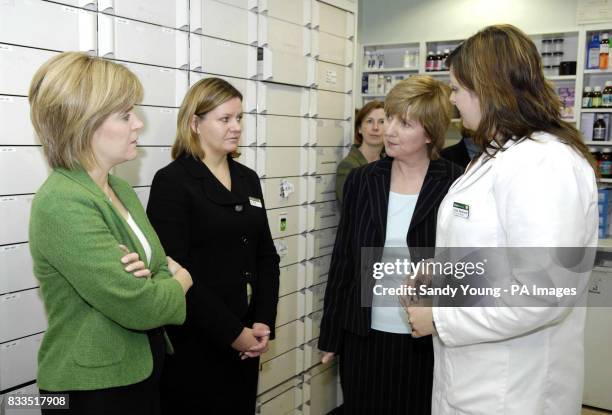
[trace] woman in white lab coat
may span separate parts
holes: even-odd
[[[592,159],[577,130],[559,118],[560,104],[554,90],[543,75],[538,51],[532,41],[518,29],[508,24],[486,27],[459,46],[448,59],[451,72],[451,101],[459,109],[465,127],[475,131],[474,139],[483,152],[453,185],[439,207],[436,247],[595,247],[597,243],[597,185]],[[414,336],[434,335],[435,360],[432,414],[476,414],[535,415],[540,414],[571,415],[580,414],[583,378],[583,336],[586,311],[583,307],[408,307]],[[585,279],[578,281],[578,298],[585,295]]]

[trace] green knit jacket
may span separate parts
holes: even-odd
[[[144,380],[152,373],[153,362],[146,330],[169,324],[183,324],[186,313],[185,297],[179,282],[171,278],[163,248],[134,191],[125,181],[109,174],[109,183],[147,239],[152,249],[151,263],[146,265],[152,271],[152,278],[137,278],[125,270],[119,259],[124,255],[118,244],[126,245],[131,252],[137,252],[142,260],[147,263],[143,247],[125,220],[83,168],[73,170],[55,169],[36,194],[32,204],[29,232],[30,247],[36,275],[48,318],[48,328],[43,338],[38,355],[38,387],[48,391],[89,390],[129,385]]]

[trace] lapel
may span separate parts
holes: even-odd
[[[448,177],[448,171],[446,162],[439,160],[431,160],[418,197],[409,228],[409,232],[426,218],[434,207],[438,205],[440,200],[445,196],[446,192],[444,191],[447,187]]]
[[[376,236],[378,239],[374,241],[373,246],[383,246],[386,234],[386,227],[388,203],[390,187],[391,167],[393,159],[389,157],[386,157],[376,162],[375,161],[371,174],[366,175],[366,181],[367,187],[366,191],[371,212],[372,212],[372,218],[378,231]]]

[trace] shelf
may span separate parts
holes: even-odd
[[[585,141],[584,143],[588,146],[595,146],[612,147],[612,141]]]
[[[384,97],[387,95],[371,94],[362,94],[362,98],[377,98]]]
[[[580,111],[582,113],[612,113],[612,108],[581,108]]]
[[[601,248],[612,248],[612,239],[599,239],[598,242],[598,246]]]
[[[612,178],[599,178],[598,181],[600,183],[612,183]]]
[[[452,118],[451,121],[453,123],[461,122],[461,118]]]
[[[589,75],[606,74],[612,74],[612,69],[607,69],[603,70],[599,69],[585,69],[584,72],[585,75]]]
[[[437,76],[450,76],[450,71],[426,71],[422,73],[426,75]]]
[[[546,76],[547,79],[553,81],[575,81],[577,77],[575,76],[577,75],[558,75],[554,76]]]
[[[408,68],[402,67],[396,67],[392,68],[385,68],[371,69],[363,70],[362,72],[363,74],[372,73],[379,73],[400,72],[418,72],[419,68],[417,67]]]

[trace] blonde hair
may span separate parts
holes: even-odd
[[[404,119],[407,115],[422,126],[431,141],[427,146],[430,159],[435,160],[439,158],[439,154],[444,145],[446,132],[450,124],[451,118],[450,88],[446,85],[430,76],[422,75],[416,75],[399,82],[386,96],[384,107],[387,116],[399,116]]]
[[[202,117],[220,105],[234,98],[238,98],[242,101],[242,94],[233,86],[228,82],[220,78],[213,77],[203,79],[195,83],[189,90],[184,98],[178,114],[176,138],[172,148],[172,158],[176,159],[184,155],[190,155],[198,159],[204,159],[205,155],[201,145],[199,135],[192,129],[192,119],[194,115]],[[236,151],[230,154],[233,158],[237,157],[241,154]]]
[[[143,90],[141,83],[135,75],[122,65],[83,53],[75,52],[64,52],[50,59],[37,70],[31,82],[29,91],[30,117],[49,164],[53,168],[75,169],[79,164],[86,169],[95,165],[96,161],[91,145],[92,136],[108,116],[114,113],[128,110],[142,100]]]

